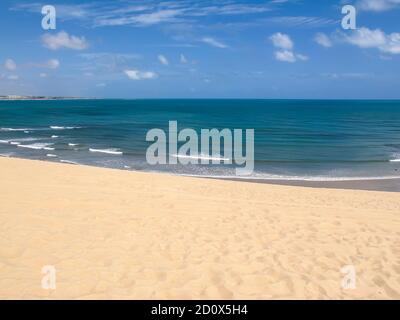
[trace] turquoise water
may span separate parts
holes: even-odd
[[[145,159],[145,152],[150,143],[145,140],[147,130],[154,128],[168,129],[168,121],[178,121],[178,129],[193,128],[200,133],[200,129],[227,128],[255,129],[255,170],[251,178],[259,179],[306,180],[344,180],[400,177],[400,101],[342,101],[292,100],[68,100],[62,101],[0,101],[0,155],[5,156],[84,164],[132,170],[172,172],[178,174],[226,177],[234,176],[234,168],[226,165],[179,165],[149,166]]]

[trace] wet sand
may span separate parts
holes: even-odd
[[[332,181],[307,181],[285,180],[266,180],[244,179],[230,179],[236,181],[244,181],[252,183],[258,183],[279,185],[292,186],[297,186],[315,188],[324,188],[343,189],[364,190],[375,191],[396,192],[400,192],[400,179],[386,179],[366,180]]]

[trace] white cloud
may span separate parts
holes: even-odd
[[[386,53],[395,54],[400,54],[400,33],[396,33],[386,34],[379,29],[371,30],[365,27],[363,27],[356,30],[350,35],[344,35],[344,40],[349,43],[357,46],[361,48],[376,48],[382,52]]]
[[[328,48],[333,46],[332,42],[328,36],[326,34],[322,33],[317,33],[314,38],[315,42],[322,46]]]
[[[400,0],[361,0],[357,2],[357,7],[362,10],[380,12],[390,10],[400,5]]]
[[[294,63],[292,62],[296,62],[296,58],[292,51],[285,50],[283,51],[276,51],[275,54],[276,59],[280,61]]]
[[[47,74],[45,73],[41,73],[40,72],[39,77],[44,78],[48,77],[47,76]]]
[[[166,22],[171,22],[177,19],[176,17],[183,14],[183,10],[167,9],[165,10],[159,10],[154,12],[148,13],[144,13],[136,15],[126,15],[118,16],[111,18],[107,15],[104,17],[96,21],[96,25],[101,26],[111,26],[128,25],[130,24],[144,26],[148,26]]]
[[[353,72],[355,73],[322,73],[321,76],[334,80],[345,78],[343,79],[365,79],[373,77],[373,74],[367,73]]]
[[[69,4],[71,5],[63,4],[57,4],[57,17],[61,18],[64,20],[77,19],[81,20],[87,18],[91,18],[95,13],[93,4],[85,3],[87,4]],[[17,4],[13,7],[10,8],[10,10],[19,11],[24,10],[30,12],[36,13],[40,12],[43,6],[44,5],[40,3],[31,1],[34,3],[21,3]]]
[[[27,64],[31,67],[38,68],[40,68],[57,69],[60,65],[60,61],[57,59],[50,59],[50,60],[40,63],[31,63]]]
[[[48,33],[42,36],[42,42],[44,46],[52,50],[57,50],[61,48],[67,48],[75,50],[83,50],[87,48],[88,44],[85,37],[79,37],[71,35],[71,37],[66,31],[62,31],[54,35]]]
[[[60,64],[59,60],[55,59],[51,59],[47,61],[45,65],[48,68],[53,69],[57,69],[60,65]]]
[[[186,64],[188,62],[186,58],[182,53],[180,56],[180,62],[184,64]]]
[[[97,74],[98,73],[109,73],[107,74],[115,73],[120,74],[121,70],[129,69],[131,64],[131,60],[142,58],[140,55],[129,53],[130,54],[125,53],[97,52],[93,52],[91,53],[80,53],[78,56],[86,60],[81,64],[81,71],[85,73]]]
[[[200,1],[194,1],[190,7],[186,8],[187,10],[186,14],[192,16],[224,15],[241,15],[254,14],[266,12],[271,10],[267,4],[251,4],[235,3],[237,4],[227,2],[225,3],[222,2],[217,5],[211,5],[205,1],[203,6]],[[186,3],[189,5],[189,2]]]
[[[160,54],[159,56],[158,54],[158,59],[160,62],[162,64],[166,66],[170,65],[169,64],[169,61],[168,60],[165,56]]]
[[[129,70],[125,70],[124,72],[130,79],[135,80],[154,79],[158,77],[158,74],[154,72],[150,71]]]
[[[278,32],[278,33],[273,34],[270,38],[273,43],[274,46],[281,49],[288,50],[292,50],[294,45],[292,41],[288,35]]]
[[[7,59],[4,64],[4,66],[8,71],[12,71],[17,69],[17,66],[14,60],[10,59]]]
[[[219,48],[227,48],[229,47],[225,44],[211,37],[204,37],[203,39],[202,37],[202,42],[203,42],[212,46]]]
[[[305,55],[301,54],[296,54],[296,58],[300,60],[305,61],[309,60],[309,57]]]
[[[267,18],[266,21],[276,24],[278,24],[286,27],[318,28],[325,26],[330,26],[338,24],[338,20],[330,19],[321,17],[305,16],[280,16],[276,17]]]
[[[126,62],[131,59],[139,59],[141,56],[137,54],[116,53],[115,53],[103,52],[99,52],[95,53],[83,53],[78,55],[88,60],[96,60],[97,63],[100,60],[116,60],[122,62]]]
[[[180,15],[182,11],[180,10],[162,10],[155,12],[146,14],[142,14],[135,17],[135,22],[145,25],[151,25],[173,20],[176,16]]]
[[[73,19],[83,22],[87,25],[96,26],[109,26],[132,25],[141,27],[146,26],[150,26],[167,22],[195,21],[205,16],[228,15],[246,15],[253,14],[255,15],[272,10],[281,2],[276,1],[260,3],[248,3],[244,0],[238,1],[220,1],[217,3],[211,0],[203,1],[190,0],[180,1],[157,1],[153,0],[143,1],[137,1],[139,4],[134,4],[135,1],[92,1],[82,4],[57,4],[57,17],[63,20],[69,20]],[[37,2],[31,1],[34,3],[26,4],[16,4],[10,10],[24,10],[36,13],[41,11],[41,4]]]
[[[17,75],[10,75],[7,77],[9,80],[13,80],[14,81],[19,79],[19,76]]]
[[[294,44],[289,35],[278,32],[278,33],[273,34],[270,38],[274,46],[278,49],[275,53],[275,58],[279,61],[293,63],[299,60],[304,61],[308,60],[308,57],[306,55],[294,53],[293,48],[294,48]]]
[[[386,37],[387,41],[386,45],[379,49],[382,50],[384,52],[392,54],[400,54],[400,33],[393,33],[391,34]]]
[[[379,29],[373,30],[371,30],[367,28],[362,27],[362,28],[355,30],[350,36],[346,36],[346,40],[350,43],[362,48],[370,48],[383,46],[386,42],[386,37],[384,33],[380,30]]]

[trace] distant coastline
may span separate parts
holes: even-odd
[[[21,100],[25,101],[30,100],[73,100],[92,99],[96,99],[94,98],[72,97],[56,96],[29,96],[9,95],[0,95],[0,102],[1,100],[10,101],[19,101]]]
[[[341,101],[348,102],[357,101],[366,102],[364,101],[373,102],[377,102],[381,101],[386,102],[396,102],[400,101],[400,98],[392,99],[370,99],[352,98],[346,99],[326,98],[322,99],[316,98],[292,98],[288,99],[268,98],[229,98],[223,97],[187,98],[174,98],[166,97],[168,98],[159,97],[155,98],[147,97],[132,97],[128,98],[124,97],[123,98],[117,97],[89,97],[45,96],[30,96],[8,95],[0,95],[0,101],[17,101],[21,100],[25,101],[36,100],[119,100],[123,101],[136,100],[149,101],[153,100],[162,101],[174,101],[172,100],[181,101],[252,101],[292,101],[296,102],[300,101],[311,101],[336,102]]]

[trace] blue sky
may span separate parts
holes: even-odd
[[[0,6],[0,31],[2,42],[0,53],[0,94],[59,95],[107,98],[331,98],[400,99],[400,0],[358,0],[354,1],[326,0],[319,1],[303,0],[246,1],[232,0],[130,1],[126,0],[80,1],[51,1],[46,2],[2,0]],[[342,6],[350,3],[357,8],[357,30],[344,30],[341,26]],[[57,13],[57,30],[43,30],[41,8],[46,4],[55,6]]]

